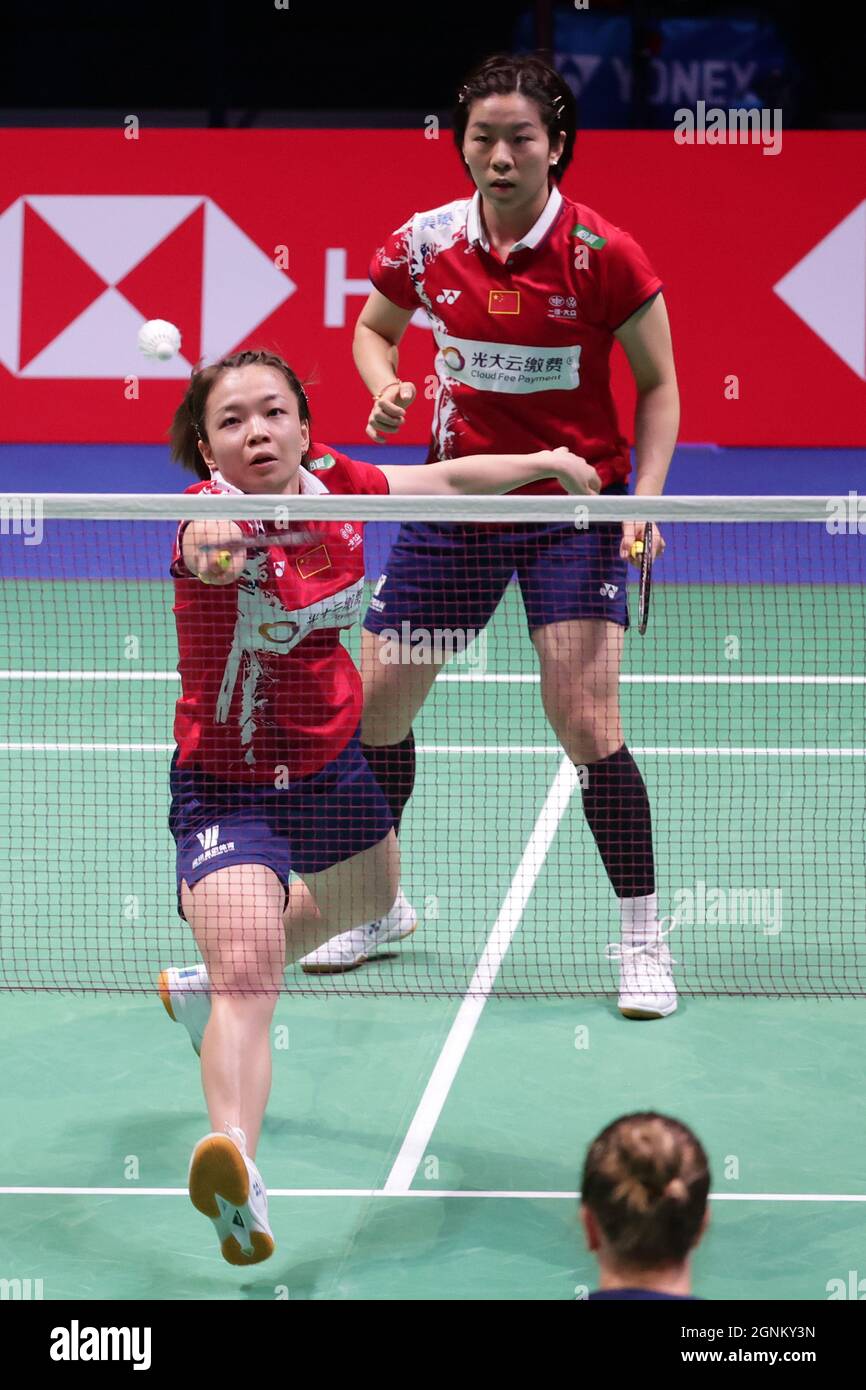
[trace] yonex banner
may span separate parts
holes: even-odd
[[[370,403],[350,357],[354,323],[370,287],[366,271],[373,251],[408,215],[472,193],[448,133],[429,124],[415,131],[136,131],[10,131],[0,132],[0,379],[3,438],[8,441],[160,442],[193,363],[258,343],[277,348],[308,382],[317,437],[343,442],[362,441]],[[857,170],[866,167],[866,132],[782,132],[781,149],[769,160],[756,144],[677,143],[669,131],[581,133],[563,192],[633,233],[665,284],[683,404],[681,440],[724,444],[860,446],[866,442],[866,203]],[[419,387],[400,443],[426,443],[431,419],[436,343],[420,311],[401,344],[399,374]],[[144,358],[136,348],[137,329],[146,318],[168,318],[182,331],[181,355],[167,362]],[[515,366],[475,359],[474,369],[505,371],[502,389],[539,389],[518,379],[534,349],[514,335]],[[614,380],[624,431],[631,435],[634,389],[624,355],[614,350]],[[446,364],[455,374],[473,367],[464,347],[457,343]],[[490,312],[514,309],[505,299]]]

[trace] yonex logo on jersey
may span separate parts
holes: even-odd
[[[217,845],[219,837],[219,825],[218,824],[209,828],[203,832],[198,832],[196,837],[205,851],[213,848]]]
[[[458,290],[443,289],[441,293],[436,296],[436,302],[441,303],[454,304],[462,292]]]
[[[507,314],[518,315],[520,311],[520,291],[512,290],[489,290],[488,309],[489,314]]]
[[[619,586],[610,584],[603,584],[599,591],[600,594],[609,598],[614,598],[618,592]]]
[[[274,562],[273,567],[275,577],[282,578],[285,572],[286,564],[286,560],[279,560]]]
[[[582,240],[585,244],[594,249],[601,249],[606,245],[607,239],[593,232],[588,228],[578,223],[572,231],[572,235]]]

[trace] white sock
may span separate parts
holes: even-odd
[[[642,897],[620,899],[622,934],[622,945],[628,947],[644,945],[660,936],[660,926],[658,920],[657,897],[656,892]]]

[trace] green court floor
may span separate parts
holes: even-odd
[[[604,948],[618,937],[617,909],[581,813],[578,775],[563,759],[541,713],[536,663],[514,595],[507,595],[479,651],[452,665],[416,725],[420,774],[402,834],[405,887],[423,918],[418,932],[389,958],[350,977],[314,981],[293,969],[275,1018],[274,1087],[258,1157],[269,1192],[278,1252],[268,1264],[244,1273],[220,1262],[211,1228],[183,1194],[188,1154],[207,1126],[193,1050],[151,992],[158,968],[196,959],[186,927],[175,917],[172,843],[165,824],[175,657],[164,586],[95,583],[42,594],[54,624],[7,634],[0,655],[0,709],[7,794],[0,820],[0,1032],[4,1062],[0,1096],[0,1279],[41,1280],[45,1298],[575,1299],[595,1280],[577,1225],[576,1189],[585,1148],[600,1128],[624,1111],[656,1107],[692,1123],[707,1147],[713,1171],[712,1227],[696,1259],[696,1289],[709,1298],[826,1298],[829,1281],[866,1277],[862,994],[866,992],[864,703],[866,648],[863,590],[839,586],[757,595],[756,586],[660,587],[647,639],[628,634],[622,697],[626,737],[644,772],[653,806],[662,912],[680,911],[670,937],[684,998],[673,1018],[645,1024],[624,1021],[615,1010],[616,965]],[[796,645],[759,617],[797,606],[803,635]],[[139,637],[139,656],[124,657],[128,636]]]

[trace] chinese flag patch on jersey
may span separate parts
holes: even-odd
[[[488,312],[492,314],[520,314],[520,292],[516,290],[491,290],[489,293]]]
[[[327,548],[322,545],[300,557],[297,561],[297,568],[301,578],[308,579],[331,567],[331,560]]]

